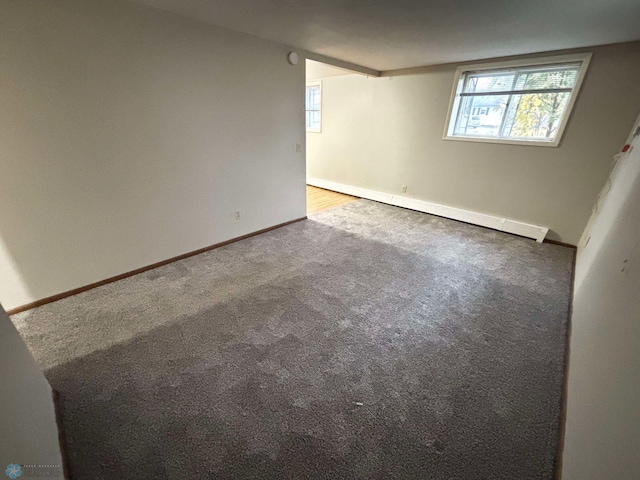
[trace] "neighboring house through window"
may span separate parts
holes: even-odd
[[[445,139],[465,140],[552,146],[558,146],[592,54],[579,54],[543,58],[465,66],[457,69],[446,127]]]
[[[321,116],[322,118],[321,107],[322,87],[321,82],[313,82],[307,83],[306,90],[306,128],[307,132],[314,132],[318,133],[321,132]]]

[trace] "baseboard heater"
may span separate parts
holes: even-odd
[[[308,177],[307,184],[321,188],[405,208],[465,222],[525,237],[534,239],[538,242],[542,242],[548,233],[549,228],[486,214],[438,204],[396,195],[389,194],[316,178]]]

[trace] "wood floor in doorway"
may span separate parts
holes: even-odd
[[[307,214],[312,214],[321,211],[341,206],[352,201],[358,200],[358,197],[348,195],[308,185],[307,186]]]

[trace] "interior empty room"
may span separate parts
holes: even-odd
[[[569,0],[530,2],[339,1],[324,2],[185,0],[0,0],[0,430],[0,466],[7,478],[117,479],[239,479],[632,480],[640,473],[640,235],[640,3],[628,0],[577,5]]]

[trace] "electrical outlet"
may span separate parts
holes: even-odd
[[[234,217],[236,221],[241,219],[241,212],[239,211],[235,211],[234,213]]]
[[[301,152],[301,148],[302,148],[300,143],[296,143],[296,152]]]
[[[404,193],[407,193],[407,186],[405,185],[403,185],[401,190],[403,194]]]

